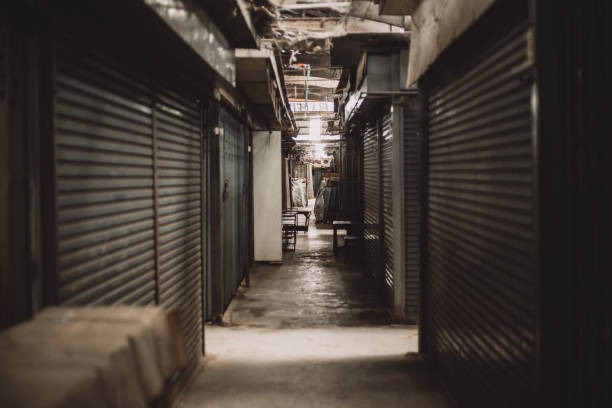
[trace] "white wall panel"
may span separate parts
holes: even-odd
[[[282,203],[281,190],[281,133],[277,131],[273,132],[265,131],[255,131],[253,135],[253,195],[254,217],[254,258],[255,262],[268,261],[282,261],[281,222]]]

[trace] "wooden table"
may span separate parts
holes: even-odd
[[[296,231],[308,232],[309,224],[309,220],[311,215],[311,211],[309,210],[288,209],[283,211],[283,215],[288,214],[296,214],[297,218],[295,223],[289,228],[291,228]],[[304,223],[300,225],[299,216],[304,216]]]
[[[299,231],[308,232],[309,224],[309,219],[311,214],[311,210],[297,210],[297,212],[298,216],[302,214],[305,218],[305,221],[303,225],[299,225],[299,219],[296,227],[298,232]]]
[[[337,232],[339,229],[344,230],[348,233],[355,227],[359,227],[361,224],[350,221],[337,220],[332,222],[333,230],[333,252],[336,253],[338,245]]]

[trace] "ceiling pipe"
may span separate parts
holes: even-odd
[[[309,94],[308,82],[310,78],[310,73],[311,71],[310,64],[306,64],[306,70],[305,89],[305,94],[306,110],[308,110],[308,92]]]
[[[292,4],[282,5],[280,8],[283,10],[301,10],[314,9],[329,8],[333,8],[350,7],[352,2],[328,2],[324,3],[316,2],[315,3],[303,4]]]

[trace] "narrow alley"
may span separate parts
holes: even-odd
[[[261,264],[255,267],[251,276],[251,288],[241,287],[224,316],[224,327],[212,326],[206,328],[206,364],[187,391],[183,401],[184,408],[215,407],[376,407],[455,407],[417,352],[418,326],[393,324],[389,311],[377,291],[374,279],[364,274],[358,265],[344,264],[343,255],[333,256],[331,230],[326,224],[310,227],[307,234],[298,234],[296,251],[284,254],[282,265]]]
[[[612,0],[9,0],[0,2],[0,408],[263,408],[310,407],[387,408],[612,408]]]

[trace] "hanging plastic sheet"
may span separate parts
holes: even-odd
[[[325,201],[323,191],[323,189],[321,189],[316,199],[314,209],[314,213],[316,222],[322,222],[324,221],[325,213]]]
[[[306,192],[306,184],[305,180],[298,178],[292,178],[291,181],[292,201],[293,199],[292,206],[295,207],[308,207],[308,202]]]
[[[324,187],[322,186],[317,197],[314,210],[316,222],[331,223],[335,219],[337,212],[337,187]]]
[[[307,187],[307,196],[309,200],[315,198],[313,184],[313,168],[312,164],[308,163],[306,167]]]

